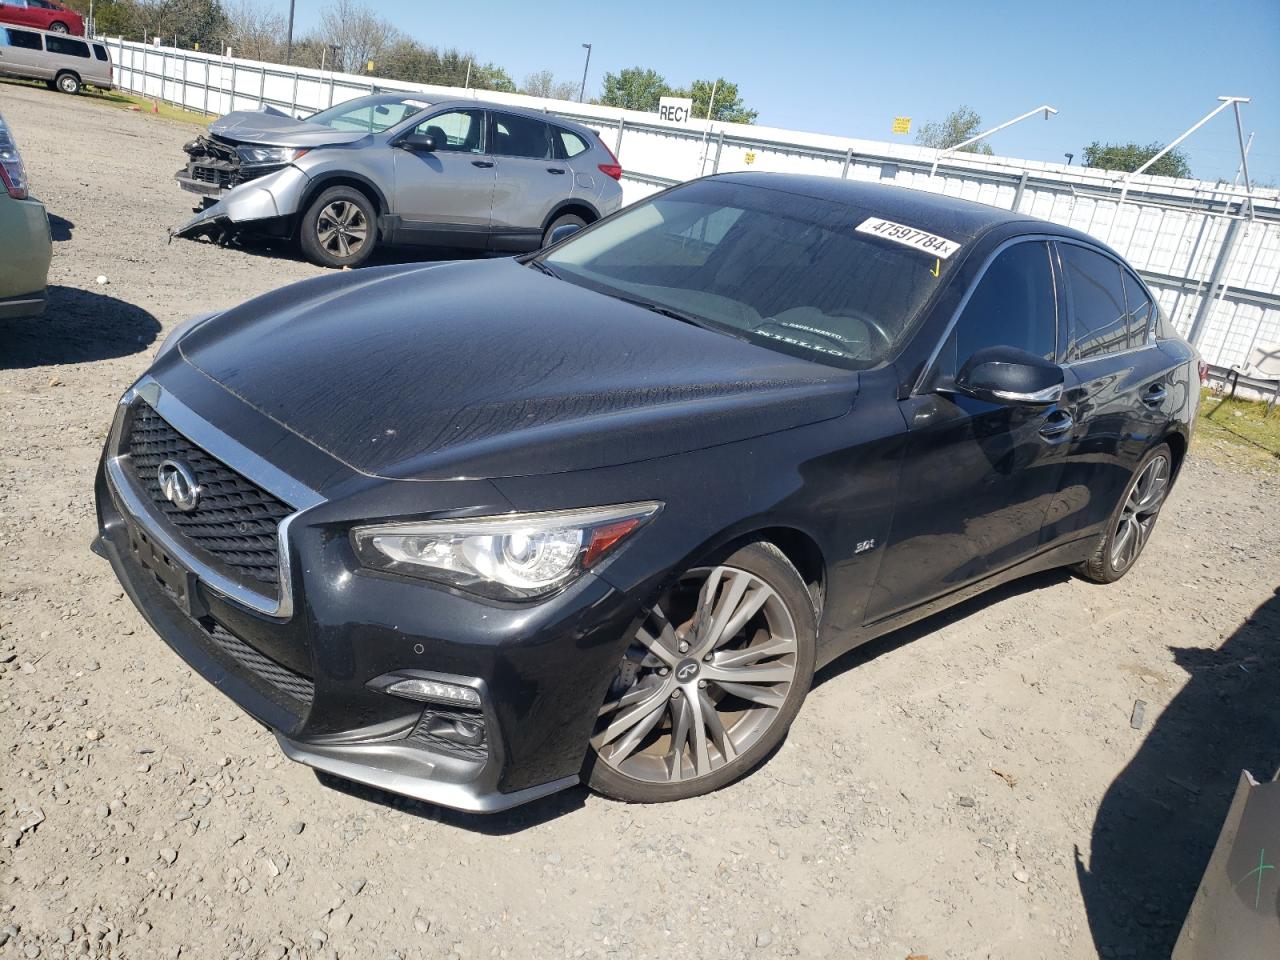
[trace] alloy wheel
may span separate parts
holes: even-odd
[[[362,210],[354,203],[344,200],[336,200],[322,209],[316,221],[317,240],[324,249],[335,256],[345,259],[353,256],[363,248],[368,238],[368,223]]]
[[[660,599],[634,636],[599,714],[592,744],[601,760],[626,777],[652,783],[675,783],[703,777],[725,766],[757,744],[778,718],[796,676],[798,647],[795,620],[777,591],[755,573],[725,565],[691,570]]]
[[[1113,536],[1110,557],[1112,567],[1118,572],[1126,569],[1138,558],[1155,524],[1157,515],[1167,495],[1171,473],[1169,460],[1163,456],[1157,456],[1148,463],[1133,483],[1123,506],[1118,524]]]

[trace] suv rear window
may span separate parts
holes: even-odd
[[[10,28],[0,28],[0,41],[14,47],[35,50],[42,50],[41,35],[34,32]]]
[[[109,58],[106,50],[103,45],[95,43],[93,46],[94,54],[99,61],[109,62]]]
[[[46,39],[46,50],[51,53],[59,54],[88,59],[90,55],[89,46],[83,41],[57,35],[48,35]]]
[[[537,159],[549,159],[548,124],[542,121],[517,115],[494,113],[494,138],[492,151],[496,155]]]
[[[588,144],[577,134],[567,130],[553,126],[552,130],[559,157],[569,159],[589,150]]]

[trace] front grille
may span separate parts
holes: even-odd
[[[128,455],[126,468],[173,530],[190,545],[207,556],[217,571],[270,598],[279,599],[278,525],[293,509],[213,457],[179,433],[152,408],[141,402],[134,412],[127,443]],[[186,462],[203,490],[195,511],[183,512],[163,495],[158,477],[158,467],[167,459]]]
[[[482,711],[465,708],[452,709],[432,707],[426,710],[407,739],[435,752],[441,752],[467,760],[482,761],[488,758],[487,738],[484,717]],[[456,726],[460,722],[468,728],[478,730],[478,736],[468,743],[459,733]]]
[[[209,617],[203,617],[199,622],[202,628],[223,651],[260,679],[297,702],[300,708],[309,708],[314,698],[314,685],[311,680],[272,660],[225,629],[221,624]]]
[[[188,174],[192,180],[213,185],[225,191],[241,184],[281,169],[283,165],[261,165],[246,167],[216,161],[211,163],[192,162],[188,166]]]

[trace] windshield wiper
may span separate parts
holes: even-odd
[[[548,276],[558,279],[563,279],[554,270],[541,261],[535,259],[527,261],[527,265],[536,269]]]
[[[640,298],[635,298],[611,294],[617,299],[632,305],[637,306],[666,317],[704,329],[723,332],[720,327],[693,315],[658,303]]]

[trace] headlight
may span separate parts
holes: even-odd
[[[182,337],[207,320],[217,316],[219,311],[194,316],[182,322],[171,331],[160,344],[153,357],[153,363],[158,361],[178,344]]]
[[[307,153],[306,149],[253,146],[237,146],[236,151],[243,165],[280,165],[289,163]]]
[[[496,517],[385,524],[355,528],[352,533],[353,546],[362,563],[371,568],[429,579],[495,599],[529,599],[546,595],[567,585],[604,558],[662,507],[657,501],[585,509],[536,513],[515,513]]]

